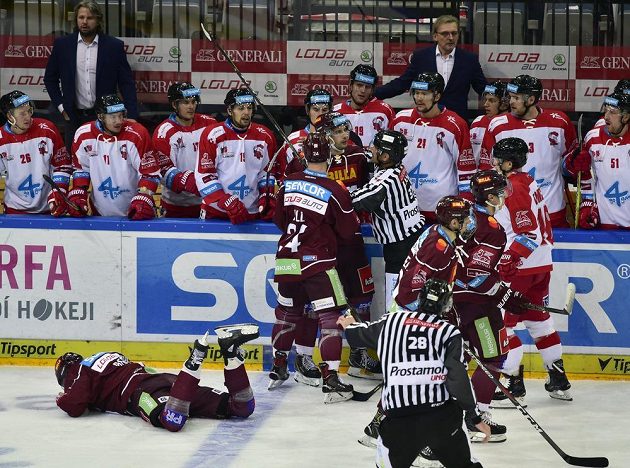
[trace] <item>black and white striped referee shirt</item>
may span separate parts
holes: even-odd
[[[421,229],[425,218],[420,214],[415,191],[412,187],[405,168],[400,164],[395,167],[377,170],[371,180],[363,187],[352,193],[352,201],[356,211],[363,210],[372,213],[372,224],[374,236],[379,243],[386,244],[400,242]]]
[[[476,403],[464,360],[461,335],[457,328],[433,315],[420,312],[396,312],[385,314],[379,321],[353,324],[346,328],[346,337],[350,347],[376,347],[383,368],[384,384],[381,401],[385,413],[392,417],[401,416],[428,411],[445,403],[453,396],[464,410],[475,412]]]

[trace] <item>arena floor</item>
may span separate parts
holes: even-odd
[[[324,406],[321,390],[301,385],[291,380],[275,392],[266,391],[267,374],[251,371],[250,376],[256,397],[256,411],[247,421],[190,420],[182,432],[172,433],[151,427],[141,419],[111,414],[93,413],[73,420],[55,406],[55,396],[59,391],[52,368],[0,366],[0,467],[142,467],[146,466],[235,468],[292,467],[308,468],[337,467],[373,467],[375,451],[359,445],[356,441],[373,415],[376,396],[368,403],[350,402]],[[569,403],[550,399],[544,391],[542,380],[527,380],[528,411],[563,450],[572,456],[607,456],[611,467],[626,468],[630,457],[630,382],[573,381],[574,401]],[[504,443],[473,446],[474,453],[485,467],[518,468],[552,468],[568,466],[517,410],[494,410],[494,419],[508,426],[508,440]],[[222,386],[221,371],[204,370],[202,385]],[[372,382],[349,378],[359,391],[370,389]]]

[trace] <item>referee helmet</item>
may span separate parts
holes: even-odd
[[[418,297],[419,311],[430,314],[436,315],[440,317],[444,316],[452,307],[453,303],[452,296],[452,290],[448,283],[441,279],[433,278],[429,278],[425,283],[421,289]]]
[[[391,161],[395,164],[398,164],[402,161],[406,154],[408,142],[402,133],[394,130],[381,130],[374,136],[373,144],[380,153],[388,153]]]

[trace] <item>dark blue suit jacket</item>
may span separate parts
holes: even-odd
[[[135,82],[124,49],[123,41],[99,32],[96,77],[96,98],[109,94],[116,94],[119,87],[129,117],[135,119],[138,115]],[[52,52],[47,64],[44,77],[44,82],[48,93],[55,107],[62,103],[71,120],[76,120],[75,110],[76,84],[75,80],[78,31],[73,34],[57,38],[54,43]]]
[[[440,100],[441,104],[463,117],[468,118],[467,96],[471,85],[478,94],[482,93],[487,83],[479,62],[478,56],[460,48],[456,48],[453,68],[448,82]],[[421,72],[436,72],[437,68],[435,55],[436,45],[415,50],[413,54],[409,65],[403,75],[376,89],[375,96],[381,100],[399,95],[409,90],[411,84]]]

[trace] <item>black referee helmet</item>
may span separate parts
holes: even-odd
[[[418,298],[419,311],[430,314],[434,314],[440,317],[444,316],[452,307],[453,303],[452,296],[452,290],[448,283],[442,279],[430,278],[425,283],[420,291]]]
[[[375,135],[373,144],[380,153],[388,153],[391,161],[395,164],[398,164],[402,161],[406,154],[407,140],[402,133],[394,130],[381,130]]]

